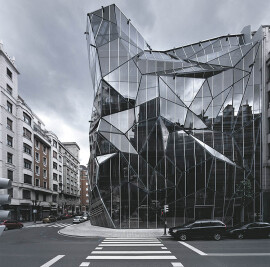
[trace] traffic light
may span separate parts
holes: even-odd
[[[169,206],[168,205],[164,205],[164,211],[165,213],[169,212]]]
[[[11,212],[7,210],[3,210],[2,211],[1,206],[5,204],[9,204],[11,201],[11,197],[7,194],[0,194],[0,219],[7,219],[9,217],[10,213]],[[12,183],[10,179],[2,178],[0,178],[0,189],[8,189],[12,187]]]

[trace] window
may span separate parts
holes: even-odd
[[[59,161],[62,162],[62,158],[60,154],[59,157]]]
[[[24,128],[23,129],[23,136],[28,139],[31,140],[32,133],[31,135],[31,133],[28,129]]]
[[[35,140],[35,147],[39,149],[40,144],[38,140]]]
[[[11,119],[7,118],[7,126],[6,127],[10,130],[12,130],[13,126],[13,121]]]
[[[35,152],[35,158],[38,163],[40,159],[39,154],[38,152]]]
[[[47,158],[45,157],[43,157],[43,165],[46,166],[47,164]]]
[[[35,166],[35,172],[38,176],[40,174],[40,170],[39,166]]]
[[[9,188],[11,189],[8,189],[8,194],[12,199],[13,197],[13,188]]]
[[[53,185],[53,191],[58,191],[58,186],[54,184]]]
[[[43,197],[43,201],[46,201],[46,194],[44,192]]]
[[[53,168],[57,170],[57,163],[55,162],[53,162]]]
[[[57,174],[55,173],[53,173],[53,180],[57,181]]]
[[[36,198],[34,199],[39,200],[39,193],[37,192],[36,191],[35,196]]]
[[[36,186],[40,186],[40,182],[39,179],[35,179],[35,184]]]
[[[59,182],[62,183],[62,175],[59,175]]]
[[[7,153],[7,162],[11,164],[12,164],[13,158],[13,154],[9,153]]]
[[[23,116],[24,122],[31,126],[31,119],[29,115],[24,112],[23,111]]]
[[[57,159],[57,152],[55,151],[53,151],[53,157]]]
[[[7,108],[8,112],[12,113],[12,105],[8,100],[7,102]]]
[[[57,195],[53,195],[52,198],[53,202],[57,202]]]
[[[8,67],[7,70],[7,75],[12,81],[12,73]]]
[[[43,147],[43,153],[46,154],[47,154],[47,149],[44,145]]]
[[[23,199],[31,199],[31,192],[28,190],[23,190]]]
[[[11,147],[13,147],[13,137],[12,137],[8,135],[7,136],[7,145]]]
[[[62,172],[62,165],[59,165],[59,171]]]
[[[32,162],[26,159],[24,159],[24,168],[32,170],[31,169]]]
[[[25,174],[24,175],[24,183],[29,184],[33,185],[32,184],[32,176]]]
[[[57,143],[54,139],[53,141],[53,145],[56,149],[57,147]]]
[[[7,91],[11,96],[12,94],[12,88],[7,84],[6,87]]]
[[[7,170],[7,178],[11,180],[12,182],[13,180],[13,171],[11,170]]]
[[[32,153],[32,147],[24,143],[23,145],[24,151],[24,153],[31,155]]]
[[[43,170],[43,177],[46,178],[47,176],[47,170]]]
[[[43,187],[46,188],[47,188],[47,182],[45,180],[43,183]]]

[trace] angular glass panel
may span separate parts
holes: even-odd
[[[187,111],[187,108],[184,107],[176,104],[172,102],[168,101],[164,99],[160,99],[160,115],[164,117],[166,119],[174,123],[177,123],[181,125],[184,125],[185,120]]]
[[[92,28],[93,34],[95,37],[99,29],[100,25],[102,21],[102,18],[98,16],[93,15],[91,18],[91,23],[90,21]]]
[[[214,149],[204,143],[195,137],[191,135],[190,136],[197,142],[213,156],[216,158],[217,158],[230,164],[235,166],[236,164],[226,157]]]
[[[207,128],[207,127],[203,121],[193,113],[192,112],[188,110],[185,122],[184,127],[190,129],[202,129]]]
[[[111,124],[113,125],[123,133],[127,132],[133,125],[135,122],[134,111],[133,107],[132,109],[127,110],[117,113],[103,117],[103,119],[107,121]]]
[[[121,132],[113,126],[104,120],[102,118],[99,123],[98,130],[98,131],[103,132],[109,132],[121,134]]]
[[[124,152],[130,153],[133,154],[137,154],[136,150],[133,147],[126,137],[123,135],[111,133],[102,132],[101,135],[102,135],[118,149],[119,151]]]
[[[97,47],[101,46],[105,44],[118,38],[119,36],[117,25],[113,23],[106,20],[103,20],[101,24],[97,33],[96,39],[96,43]]]
[[[169,132],[164,123],[162,119],[160,119],[160,123],[162,134],[163,142],[163,146],[165,152],[167,148],[167,146],[169,136]]]
[[[107,160],[107,159],[112,158],[115,154],[116,156],[116,153],[113,153],[104,155],[100,156],[97,156],[96,159],[97,160],[99,164],[101,164]]]

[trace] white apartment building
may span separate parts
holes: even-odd
[[[4,208],[11,210],[11,217],[18,220],[29,221],[33,220],[33,209],[37,210],[37,220],[50,214],[57,214],[67,212],[78,212],[79,202],[79,177],[78,173],[79,165],[79,148],[76,142],[77,150],[70,146],[67,148],[63,145],[55,134],[46,130],[45,125],[18,94],[18,78],[19,72],[15,65],[15,59],[11,59],[3,50],[3,44],[0,44],[0,86],[1,92],[0,101],[1,105],[0,124],[0,176],[4,178],[10,178],[13,182],[13,186],[8,192],[12,198],[10,205],[5,205]],[[64,177],[63,178],[65,157],[71,162],[72,172],[72,179]],[[3,188],[0,193],[8,193]]]

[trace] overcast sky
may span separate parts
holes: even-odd
[[[81,164],[87,164],[89,156],[88,132],[93,98],[92,84],[90,77],[85,38],[84,34],[86,26],[86,14],[107,5],[114,3],[121,9],[139,31],[154,50],[163,50],[227,34],[239,33],[245,25],[251,25],[253,30],[257,30],[260,25],[270,25],[270,1],[264,0],[137,0],[102,1],[98,0],[0,0],[0,39],[4,44],[4,50],[11,56],[15,56],[17,66],[21,74],[19,78],[19,93],[45,124],[47,129],[55,132],[61,141],[74,141],[78,143],[81,149],[80,156]]]

